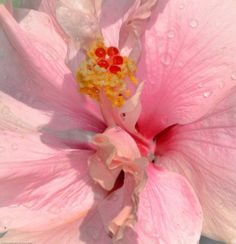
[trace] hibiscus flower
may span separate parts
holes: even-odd
[[[0,86],[1,90],[0,97],[0,214],[1,242],[62,243],[198,243],[201,232],[210,237],[231,242],[236,238],[235,185],[235,101],[236,59],[234,54],[236,50],[235,1],[173,0],[84,1],[22,1],[21,9],[13,9],[10,0],[5,7],[0,4]]]

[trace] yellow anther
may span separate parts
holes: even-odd
[[[79,68],[77,72],[77,82],[79,85],[80,92],[89,96],[93,99],[99,101],[102,93],[111,101],[112,106],[120,107],[124,104],[125,100],[129,98],[131,94],[130,90],[128,87],[132,84],[137,85],[138,82],[134,74],[136,70],[135,63],[127,57],[123,57],[119,54],[119,50],[114,47],[109,47],[107,48],[104,44],[102,39],[98,39],[97,41],[93,43],[91,47],[87,52],[87,58],[81,63]]]

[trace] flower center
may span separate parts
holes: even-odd
[[[80,92],[87,95],[95,100],[100,101],[101,95],[105,95],[112,104],[114,106],[118,107],[122,107],[125,101],[129,98],[131,94],[130,87],[131,84],[137,85],[138,82],[134,74],[136,70],[135,63],[127,57],[121,55],[118,48],[112,46],[106,47],[102,39],[98,39],[91,47],[87,52],[87,57],[81,64],[77,72],[77,83],[79,84]]]

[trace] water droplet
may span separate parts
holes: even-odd
[[[211,92],[209,91],[205,92],[204,91],[203,96],[204,98],[208,98],[211,94]]]
[[[204,85],[201,83],[199,83],[198,86],[198,88],[202,88]]]
[[[190,19],[189,25],[191,28],[195,28],[198,27],[198,23],[199,24],[197,20],[196,19],[192,19],[191,21]]]
[[[185,8],[185,5],[184,4],[180,4],[179,6],[179,10],[180,8],[181,10]]]
[[[19,147],[15,144],[12,144],[11,148],[13,149],[11,150],[17,150],[18,148]]]
[[[236,73],[235,73],[231,75],[231,79],[234,80],[236,80]]]
[[[171,39],[175,37],[175,32],[172,30],[170,30],[167,35],[169,39]]]
[[[2,114],[6,115],[10,114],[10,109],[8,107],[4,106],[1,110]]]
[[[172,59],[172,58],[169,54],[165,53],[167,54],[163,54],[161,58],[162,65],[163,64],[167,66],[171,63]]]
[[[181,67],[183,67],[184,64],[181,60],[179,63],[178,61],[178,66]]]

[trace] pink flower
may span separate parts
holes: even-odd
[[[71,243],[197,243],[202,232],[210,237],[231,242],[236,238],[235,184],[236,178],[234,167],[236,161],[235,148],[235,116],[236,47],[235,0],[224,2],[218,0],[206,1],[165,0],[127,1],[45,1],[24,1],[24,9],[14,9],[14,17],[0,4],[0,130],[0,232],[3,242],[24,242],[58,244]],[[99,64],[94,54],[100,44],[98,38],[101,34],[104,39],[104,51],[110,46],[119,47],[124,64],[118,66],[121,70],[117,75],[120,79],[118,83],[127,87],[131,95],[125,93],[114,79],[115,90],[111,90],[111,83],[102,88]],[[105,70],[104,82],[113,77],[110,67],[114,64],[113,57],[102,56],[109,65]],[[132,59],[137,62],[136,78],[140,81],[140,86],[130,85],[135,80]],[[73,73],[79,68],[77,80],[81,91],[90,96],[80,94]],[[13,12],[10,2],[7,8]],[[33,7],[41,11],[28,10]],[[97,79],[88,79],[89,75]],[[117,96],[118,88],[121,95]]]

